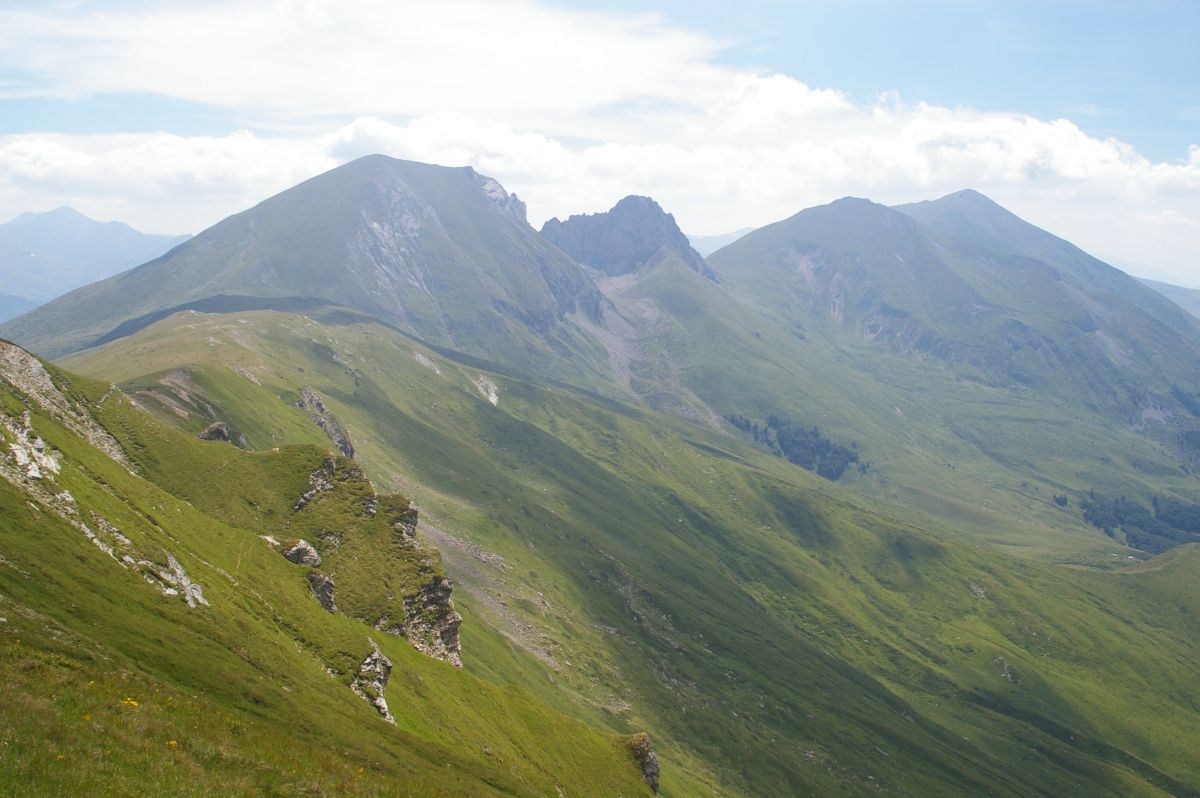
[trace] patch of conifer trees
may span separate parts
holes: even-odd
[[[742,415],[727,415],[725,420],[749,436],[758,444],[790,462],[831,480],[839,479],[851,465],[856,464],[860,473],[866,473],[870,464],[860,461],[855,442],[848,447],[835,443],[823,435],[816,426],[808,428],[775,415],[770,415],[762,425]]]
[[[1163,497],[1153,497],[1151,508],[1124,496],[1113,498],[1096,493],[1093,489],[1080,503],[1085,521],[1114,537],[1119,529],[1129,546],[1153,553],[1160,553],[1183,543],[1200,542],[1200,505]]]

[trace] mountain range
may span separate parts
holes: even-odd
[[[97,222],[67,206],[43,213],[24,213],[0,227],[0,321],[6,320],[70,290],[131,268],[159,255],[187,240],[188,236],[147,235],[119,222]]]
[[[1194,316],[1200,316],[1200,290],[1178,286],[1163,282],[1144,278],[1139,278],[1143,284],[1163,295]]]
[[[206,776],[198,794],[376,794],[402,788],[445,795],[867,795],[1189,795],[1200,791],[1197,657],[1200,417],[1200,326],[1158,293],[971,191],[894,209],[852,197],[800,212],[703,256],[655,200],[637,196],[533,230],[517,197],[478,172],[369,156],[326,173],[229,218],[143,266],[74,291],[0,327],[16,343],[0,350],[4,435],[0,669],[22,690],[5,698],[6,739],[18,741],[9,779],[54,795],[95,781],[94,760],[114,792],[176,790],[181,766]],[[90,736],[62,735],[84,713]]]

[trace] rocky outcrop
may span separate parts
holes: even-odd
[[[687,238],[679,229],[672,215],[667,213],[653,200],[647,197],[627,196],[607,212],[588,215],[573,215],[563,222],[555,218],[546,221],[540,234],[578,261],[613,276],[631,273],[664,253],[678,257],[692,270],[711,279],[716,279],[716,274],[693,248]]]
[[[301,539],[283,552],[283,556],[292,562],[297,564],[315,568],[320,566],[322,561],[318,552],[312,544],[305,540]]]
[[[444,576],[433,580],[415,595],[404,599],[405,618],[399,630],[392,626],[388,631],[402,634],[414,648],[429,656],[448,662],[458,668],[462,667],[459,629],[463,619],[454,609],[451,597],[453,587],[451,581]]]
[[[641,770],[645,782],[656,795],[660,786],[660,767],[657,755],[652,749],[648,733],[643,732],[629,737],[629,746],[632,753]]]
[[[482,190],[488,196],[501,212],[520,223],[527,224],[526,205],[515,193],[509,194],[497,180],[480,174],[468,167]]]
[[[498,389],[495,383],[490,379],[483,375],[479,375],[473,382],[482,397],[494,406],[498,405]]]
[[[410,505],[396,515],[392,523],[392,539],[394,543],[406,546],[410,546],[415,539],[419,514],[417,509]]]
[[[331,440],[341,453],[347,457],[353,458],[355,450],[351,442],[349,434],[338,418],[328,411],[321,397],[311,387],[303,387],[301,391],[297,407],[309,412],[310,419],[329,436]]]
[[[171,552],[165,551],[169,571],[158,570],[159,578],[171,585],[184,599],[188,606],[194,608],[200,605],[208,606],[208,602],[204,597],[201,586],[190,579],[181,565]]]
[[[459,630],[463,620],[454,608],[451,597],[453,586],[447,577],[435,577],[415,594],[403,599],[404,616],[397,624],[388,614],[376,621],[375,628],[387,633],[403,637],[417,650],[426,655],[449,663],[458,668],[462,668],[461,649]]]
[[[335,585],[333,579],[327,575],[314,571],[308,575],[309,584],[316,598],[323,608],[332,613],[338,611],[334,598],[334,591]]]
[[[352,691],[372,705],[384,720],[394,725],[395,721],[391,714],[385,696],[386,687],[393,664],[382,654],[375,640],[370,640],[372,651],[362,662],[357,673],[353,678],[350,685]]]
[[[333,481],[336,473],[336,463],[332,457],[327,457],[322,463],[321,467],[311,473],[309,479],[310,489],[300,496],[292,508],[295,513],[304,508],[320,494],[333,489],[334,485]]]
[[[53,418],[116,461],[127,465],[128,461],[119,444],[95,419],[88,409],[69,399],[55,383],[50,374],[40,360],[23,349],[6,341],[0,340],[0,378],[11,385],[16,391],[38,405]],[[114,388],[100,402],[105,402],[110,394],[124,400],[123,395]]]
[[[213,441],[230,442],[231,440],[229,428],[225,422],[220,421],[216,421],[204,429],[199,435],[199,439],[207,441]]]
[[[9,448],[18,469],[22,471],[28,479],[37,480],[58,474],[61,468],[59,455],[48,449],[42,438],[33,432],[30,412],[25,410],[20,421],[4,417],[4,427],[12,434],[14,441],[9,443]]]
[[[440,573],[440,553],[417,538],[418,511],[403,495],[378,495],[360,466],[351,460],[330,455],[310,475],[310,487],[292,507],[298,515],[289,521],[294,534],[303,534],[319,542],[320,550],[304,539],[280,547],[289,560],[315,568],[322,567],[324,574],[309,574],[310,587],[327,610],[333,611],[333,580],[343,581],[340,611],[365,622],[381,632],[403,637],[418,651],[462,668],[459,628],[463,619],[452,606],[452,583]],[[347,592],[343,576],[352,581],[353,592]],[[331,527],[329,519],[338,519]]]

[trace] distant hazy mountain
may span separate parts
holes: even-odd
[[[10,222],[0,225],[0,292],[27,300],[30,308],[73,289],[136,266],[162,254],[189,237],[144,234],[120,222],[97,222],[68,207],[63,207],[44,213],[25,213]]]
[[[422,338],[473,355],[530,368],[542,368],[555,351],[576,353],[592,344],[561,322],[570,311],[598,314],[600,297],[580,267],[538,235],[525,219],[524,204],[494,181],[468,168],[446,168],[371,155],[322,174],[215,225],[163,257],[108,280],[80,289],[4,326],[3,334],[51,357],[85,347],[107,336],[125,334],[185,306],[207,310],[338,305],[356,309]],[[587,359],[582,355],[571,362],[571,369]]]
[[[748,227],[729,233],[714,235],[688,235],[688,239],[695,250],[705,257],[734,242],[755,229]]]
[[[542,226],[541,234],[578,261],[598,269],[611,276],[627,274],[664,257],[670,256],[679,258],[693,271],[711,277],[715,275],[679,229],[673,216],[663,211],[652,198],[628,195],[607,212],[585,215],[572,215],[565,222],[553,217]]]
[[[1145,278],[1138,278],[1141,283],[1161,294],[1194,316],[1200,317],[1200,290],[1183,287]]]
[[[0,294],[0,322],[6,321],[28,311],[37,305],[37,302],[20,297],[7,294]]]
[[[1164,303],[1159,295],[1139,285],[1136,279],[1084,252],[1074,245],[1026,222],[976,191],[966,190],[935,200],[900,206],[896,209],[918,220],[936,232],[953,237],[973,247],[1004,257],[1028,258],[1049,265],[1088,289],[1111,294],[1127,301],[1175,329],[1196,330],[1192,320],[1170,303]]]

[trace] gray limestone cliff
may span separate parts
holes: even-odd
[[[607,212],[588,215],[572,215],[565,222],[553,217],[541,228],[541,235],[579,262],[597,269],[611,276],[626,274],[666,256],[678,257],[693,271],[715,280],[716,275],[680,230],[671,214],[666,213],[655,201],[647,197],[627,196]]]

